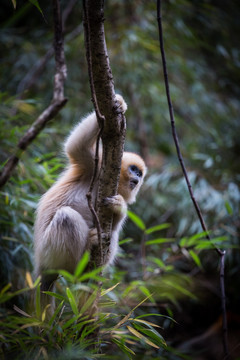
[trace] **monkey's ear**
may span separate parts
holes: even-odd
[[[116,94],[116,98],[120,105],[122,112],[125,113],[127,109],[127,105],[122,96],[118,94]]]

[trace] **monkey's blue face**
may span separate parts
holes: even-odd
[[[135,165],[130,165],[128,169],[130,176],[130,187],[132,191],[138,184],[142,178],[142,171]]]

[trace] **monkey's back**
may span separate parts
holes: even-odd
[[[61,208],[68,207],[78,212],[83,218],[89,228],[93,227],[92,216],[87,203],[86,194],[88,192],[89,184],[89,179],[82,174],[77,166],[71,165],[60,177],[57,181],[42,197],[37,208],[35,225],[34,230],[34,238],[35,258],[37,253],[41,252],[44,247],[46,247],[45,241],[50,241],[50,240],[47,240],[47,231],[55,215]],[[51,239],[52,243],[58,239]]]

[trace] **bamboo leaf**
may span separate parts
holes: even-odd
[[[47,291],[43,291],[43,293],[49,295],[58,299],[62,301],[66,301],[67,299],[63,296],[59,294],[53,292]]]
[[[143,320],[135,318],[133,318],[135,319],[131,318],[128,320],[133,320],[135,323],[135,321],[138,322],[145,323],[143,324],[154,326],[152,327],[157,327],[162,328],[162,327],[158,325],[153,323],[146,320]]]
[[[119,285],[121,283],[118,283],[113,286],[105,290],[102,290],[101,293],[101,297],[105,295],[111,291]]]
[[[26,274],[26,279],[28,286],[32,289],[34,287],[32,279],[30,272],[27,271]]]
[[[128,330],[137,337],[142,340],[143,340],[149,345],[155,348],[159,349],[160,347],[154,343],[152,342],[139,332],[135,329],[129,326],[127,326]]]
[[[41,280],[41,276],[39,276],[35,281],[33,285],[34,288],[37,287]]]
[[[38,284],[36,291],[35,303],[36,313],[37,318],[40,319],[41,315],[41,302],[40,297],[41,299],[40,290],[40,284]]]
[[[128,210],[127,212],[128,216],[131,220],[132,221],[133,221],[135,225],[143,231],[145,231],[146,228],[144,223],[139,216],[138,216],[134,213]]]
[[[131,354],[134,355],[136,355],[132,350],[123,343],[119,341],[119,340],[114,337],[112,340],[129,358],[130,359],[132,359]]]
[[[153,298],[152,295],[149,290],[148,290],[146,286],[142,285],[140,285],[139,288],[140,292],[141,290],[143,294],[149,298],[149,299],[152,303],[156,303],[155,302]]]
[[[146,335],[156,342],[157,344],[166,346],[167,345],[165,341],[161,335],[153,328],[151,327],[153,326],[148,325],[149,328],[148,329],[138,324],[134,323],[134,328],[145,335]]]
[[[115,329],[119,327],[125,323],[130,317],[133,312],[143,303],[150,297],[153,295],[151,294],[144,299],[138,304],[125,316],[124,317],[124,318],[119,321],[119,323],[114,326],[114,330]]]
[[[45,18],[43,12],[39,4],[38,0],[27,0],[34,5],[39,11],[45,20]]]
[[[177,323],[173,318],[169,316],[156,313],[151,313],[147,314],[140,315],[136,318],[135,319],[135,320],[138,319],[146,317],[153,316],[162,317],[170,320],[174,322],[175,323]]]
[[[12,284],[11,283],[7,283],[9,284],[5,285],[1,291],[1,295],[3,295],[6,291],[7,293],[7,289],[8,291],[10,287],[11,289]]]
[[[89,260],[89,252],[86,251],[83,255],[80,261],[79,261],[74,273],[75,278],[76,277],[79,277],[83,272],[87,265]]]
[[[149,228],[146,230],[146,234],[151,234],[151,233],[159,231],[170,227],[172,225],[169,223],[165,223],[163,224],[157,225],[153,227]]]
[[[64,303],[64,301],[60,301],[62,302],[59,304],[54,312],[54,313],[49,321],[49,325],[51,326],[52,325],[54,321],[61,309]]]
[[[199,257],[193,250],[189,250],[189,253],[192,258],[198,267],[202,267],[201,261]]]
[[[31,318],[31,315],[27,314],[26,312],[22,310],[18,307],[15,305],[13,307],[15,311],[16,311],[22,315],[26,317]]]
[[[69,300],[70,305],[74,314],[77,316],[79,312],[78,311],[77,305],[74,297],[70,289],[68,288],[67,287],[66,292],[67,296]]]
[[[88,298],[84,305],[82,307],[80,311],[81,314],[82,312],[82,314],[88,310],[88,309],[93,303],[96,298],[96,295],[97,291],[94,291]]]
[[[102,277],[98,275],[102,271],[102,267],[98,267],[100,268],[97,268],[87,273],[82,275],[78,280],[78,281],[82,282],[86,280],[93,279],[93,280],[102,281],[103,279]]]
[[[172,242],[176,240],[173,238],[159,238],[157,239],[149,240],[144,243],[147,245],[160,244],[165,243]]]

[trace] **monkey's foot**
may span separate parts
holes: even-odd
[[[89,230],[89,234],[88,236],[90,247],[93,246],[97,246],[98,244],[98,235],[97,228],[93,228]]]

